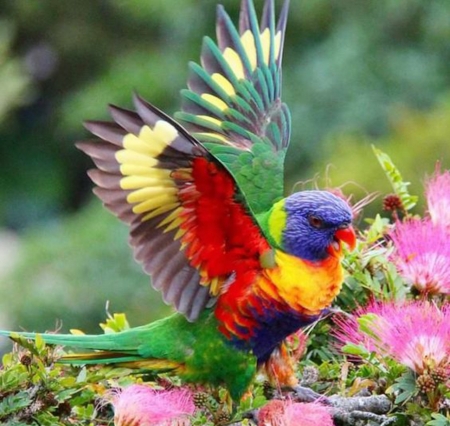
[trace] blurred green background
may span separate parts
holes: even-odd
[[[90,137],[82,126],[83,119],[106,119],[108,102],[130,108],[134,90],[172,115],[178,108],[178,91],[185,86],[188,60],[198,61],[202,35],[214,36],[215,0],[0,0],[0,328],[43,330],[79,328],[92,332],[99,332],[98,323],[104,319],[106,300],[111,312],[125,311],[132,325],[148,322],[169,312],[149,285],[149,279],[134,262],[127,244],[127,230],[93,198],[85,171],[91,164],[74,146],[74,142]],[[343,190],[359,199],[372,191],[389,192],[389,186],[370,149],[372,143],[387,152],[412,184],[411,191],[421,195],[424,176],[433,172],[437,159],[449,167],[450,127],[450,2],[446,0],[292,0],[285,46],[283,82],[284,98],[292,110],[293,136],[287,162],[287,191],[319,174],[321,185],[337,186],[349,182]],[[221,1],[236,21],[239,7],[238,0]],[[368,215],[380,210],[382,196],[365,210]],[[263,2],[255,0],[258,11]]]

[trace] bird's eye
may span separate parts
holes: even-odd
[[[315,228],[319,229],[323,227],[323,220],[316,216],[310,215],[308,219],[309,220],[309,224]]]

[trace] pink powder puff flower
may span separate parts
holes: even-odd
[[[156,390],[144,385],[135,384],[116,392],[112,396],[112,403],[114,410],[114,426],[190,426],[189,416],[194,414],[195,408],[192,395],[190,391],[186,389],[162,390]]]
[[[376,302],[367,306],[363,314],[372,314],[370,318],[370,334],[366,333],[360,329],[355,330],[353,326],[353,319],[348,327],[344,323],[339,333],[334,333],[343,344],[347,343],[346,332],[349,338],[355,340],[356,333],[365,334],[376,354],[383,356],[389,356],[419,374],[441,367],[447,368],[450,354],[450,305],[446,304],[441,308],[427,301],[412,301],[403,303],[387,302]]]
[[[426,200],[427,198],[428,211],[432,222],[436,225],[442,226],[450,232],[450,171],[446,170],[441,174],[438,166],[435,173],[435,174],[426,181],[425,190]]]
[[[360,331],[360,327],[357,319],[368,313],[370,313],[375,309],[375,305],[380,302],[372,302],[366,306],[357,308],[352,315],[342,314],[338,314],[332,317],[332,321],[336,326],[332,329],[331,334],[336,340],[338,342],[335,346],[339,350],[344,346],[348,344],[352,344],[357,346],[361,346],[369,352],[374,352],[376,348],[372,337]]]
[[[372,330],[379,340],[378,345],[400,363],[421,374],[426,370],[446,365],[450,354],[450,304],[440,308],[434,304],[426,301],[415,301],[401,304],[389,303],[380,305],[380,311],[373,323],[374,327]]]
[[[326,406],[318,403],[295,403],[289,400],[285,401],[277,400],[272,400],[260,409],[258,416],[258,426],[295,426],[299,425],[306,426],[333,426],[334,424],[330,411]]]
[[[394,230],[390,235],[394,244],[395,249],[392,256],[392,260],[396,264],[399,274],[422,293],[429,294],[450,294],[450,239],[448,234],[441,226],[435,225],[428,219],[423,220],[413,220],[402,222],[397,222]]]

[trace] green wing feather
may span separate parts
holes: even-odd
[[[267,210],[284,195],[283,172],[285,155],[290,135],[290,116],[288,108],[281,100],[281,61],[288,6],[286,0],[276,25],[273,0],[266,0],[260,25],[258,23],[252,0],[243,0],[241,10],[238,30],[221,5],[217,11],[217,43],[205,36],[201,56],[201,66],[191,62],[188,89],[182,91],[183,104],[182,111],[176,114],[176,118],[183,122],[188,131],[204,145],[233,175],[253,212],[259,213]]]

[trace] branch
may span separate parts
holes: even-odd
[[[339,421],[346,425],[351,426],[357,424],[357,420],[369,420],[381,426],[387,426],[396,420],[385,415],[391,410],[391,401],[384,395],[375,395],[373,396],[349,397],[332,396],[328,398],[328,402],[332,407],[332,414],[334,419]]]

